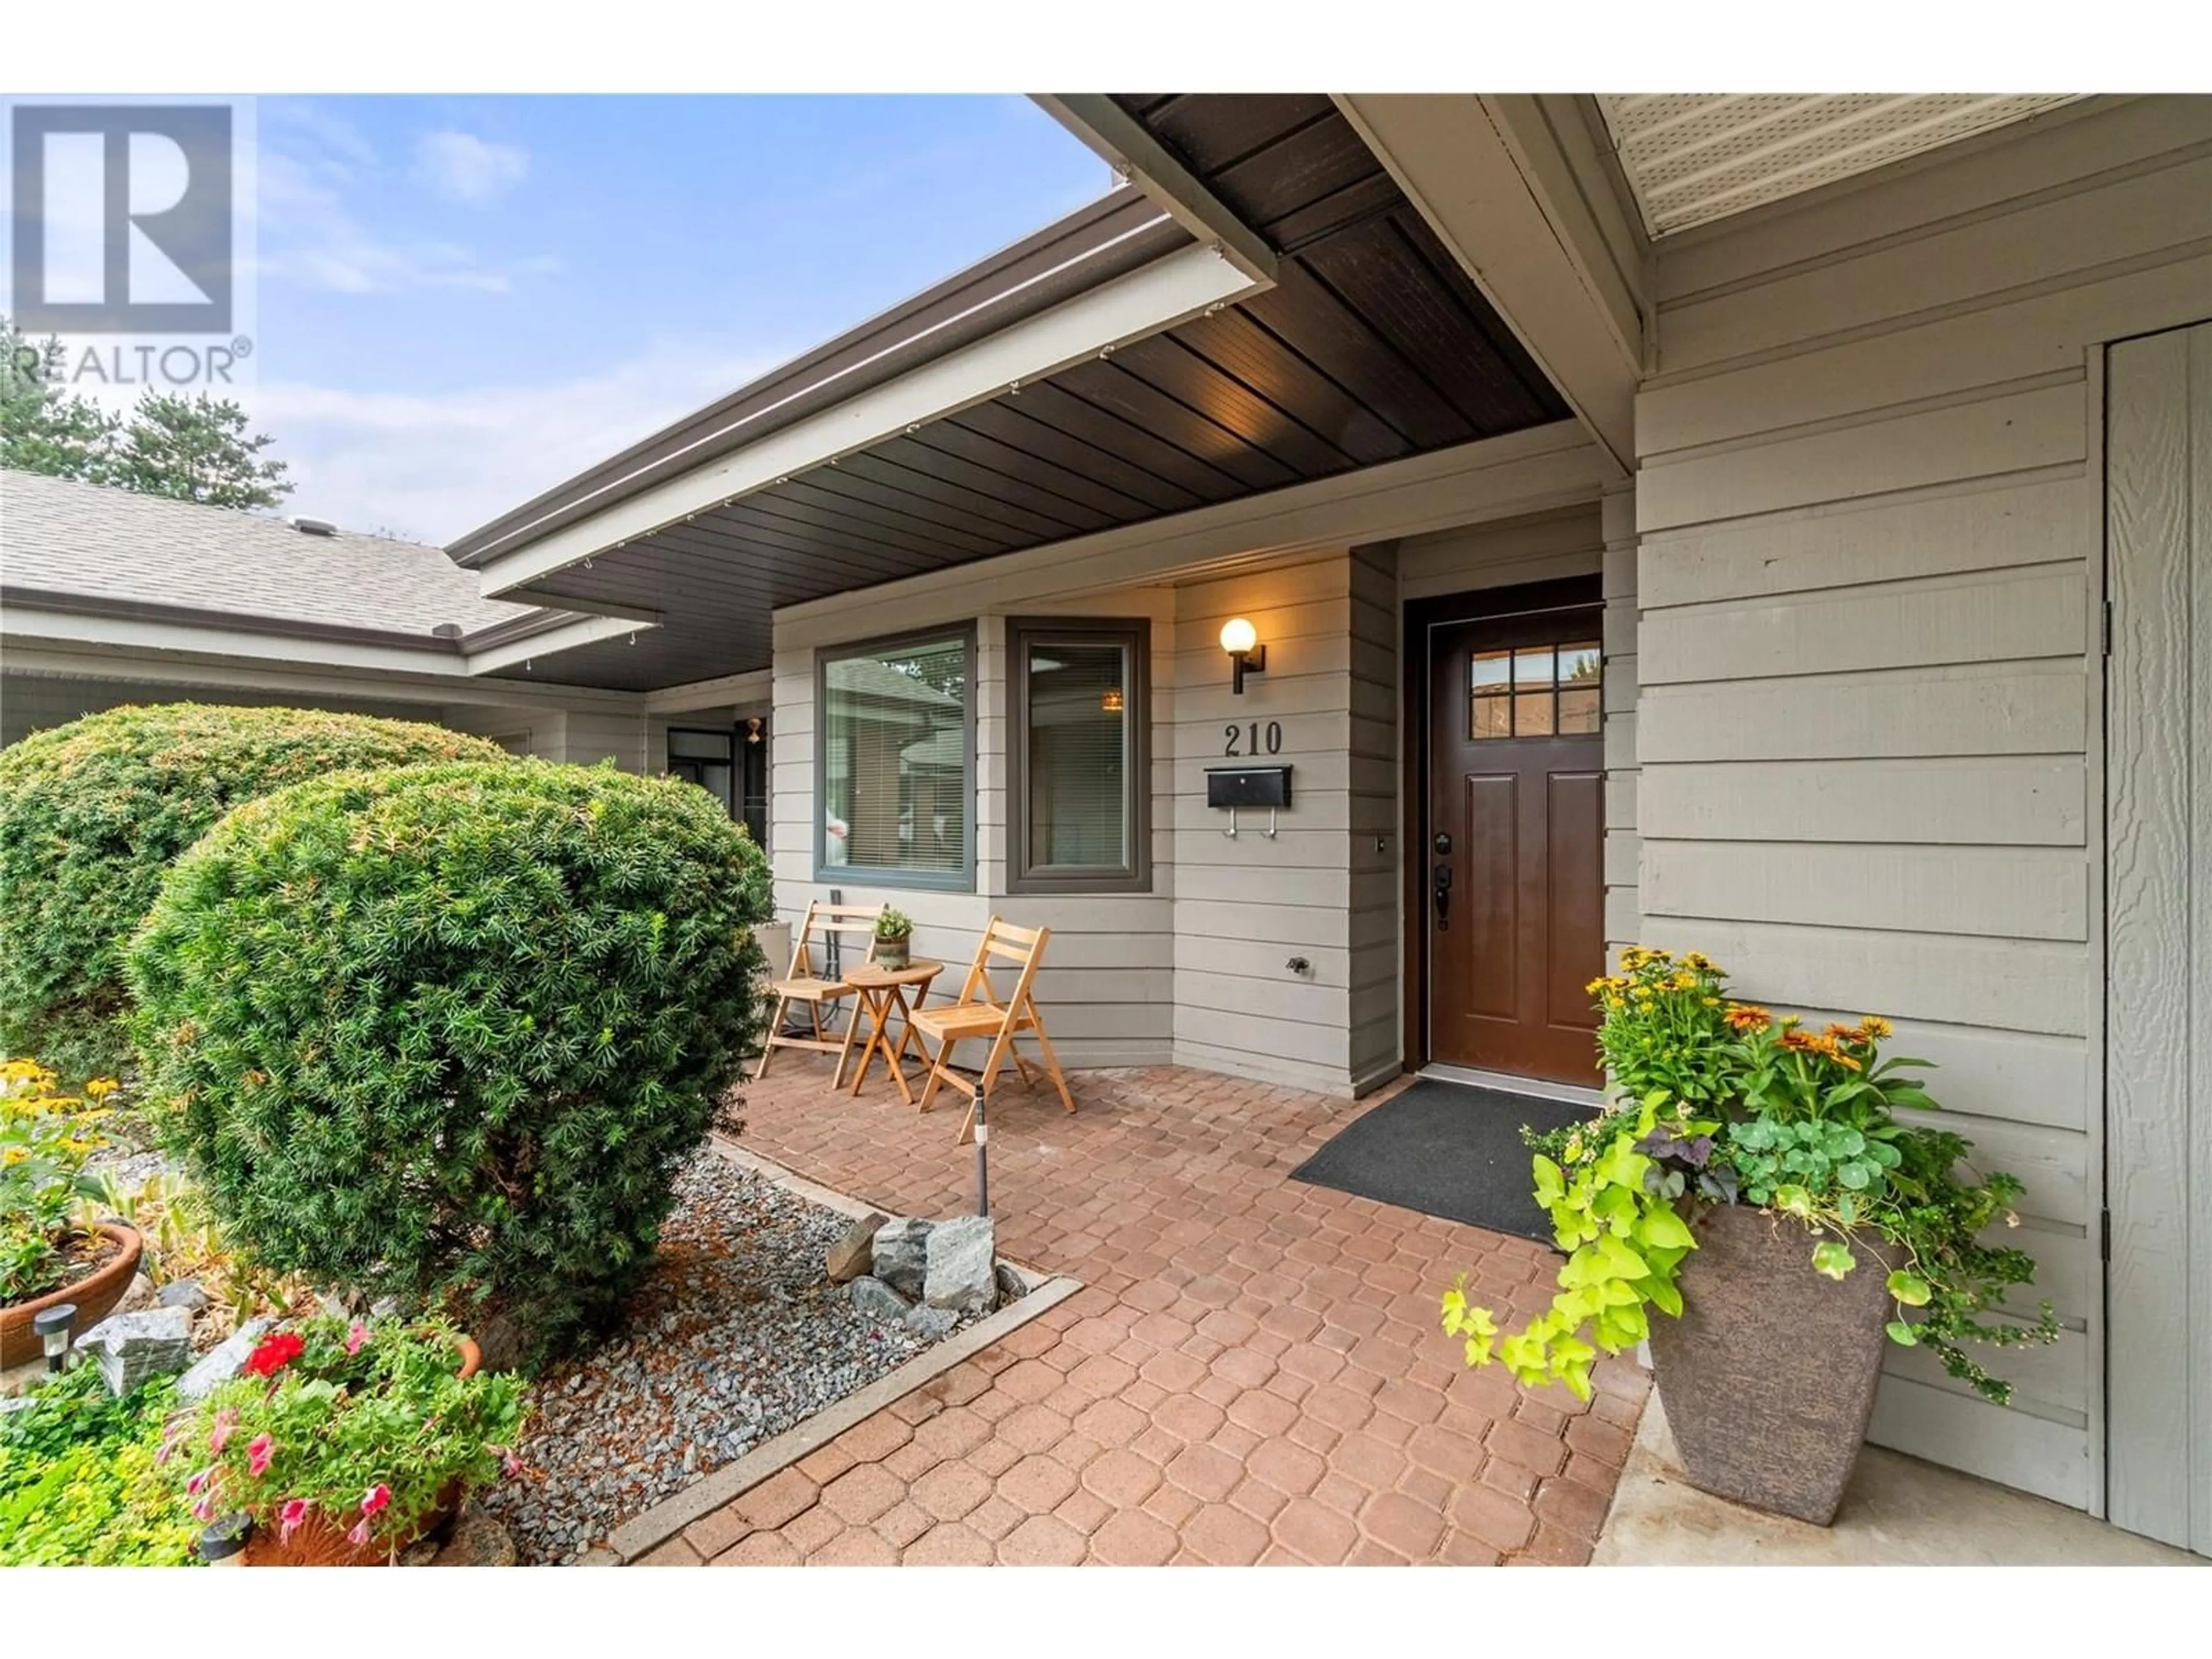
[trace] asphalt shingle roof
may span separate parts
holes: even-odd
[[[539,612],[536,607],[481,598],[477,575],[457,566],[439,548],[344,531],[328,537],[304,533],[281,518],[153,497],[115,488],[0,471],[0,581],[10,588],[192,610],[221,616],[374,629],[425,638],[441,623],[457,623],[465,636]]]

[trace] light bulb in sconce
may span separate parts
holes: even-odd
[[[1232,659],[1232,694],[1242,696],[1246,675],[1265,672],[1267,655],[1265,647],[1258,643],[1255,628],[1250,621],[1241,617],[1230,619],[1223,626],[1219,636],[1221,646]]]
[[[1100,701],[1101,712],[1117,714],[1125,711],[1125,701],[1122,690],[1116,686],[1103,690]]]
[[[750,717],[747,721],[748,729],[746,740],[749,745],[757,745],[763,742],[763,720],[757,717]]]

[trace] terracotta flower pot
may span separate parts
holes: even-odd
[[[1698,1246],[1681,1263],[1679,1283],[1685,1306],[1680,1319],[1654,1316],[1650,1339],[1656,1384],[1690,1483],[1706,1492],[1823,1526],[1832,1522],[1854,1466],[1873,1408],[1893,1303],[1884,1283],[1890,1267],[1874,1255],[1878,1238],[1853,1243],[1858,1265],[1839,1282],[1812,1267],[1813,1236],[1797,1221],[1742,1206],[1717,1206],[1692,1223]]]
[[[36,1316],[48,1308],[65,1303],[74,1304],[77,1310],[72,1327],[72,1338],[82,1336],[107,1316],[127,1292],[143,1253],[142,1237],[136,1230],[118,1223],[100,1223],[96,1230],[121,1247],[93,1273],[40,1297],[0,1309],[0,1370],[27,1364],[40,1357],[43,1347],[33,1327]]]
[[[243,1554],[243,1564],[249,1566],[380,1566],[388,1565],[394,1556],[443,1525],[458,1509],[464,1494],[458,1480],[441,1493],[436,1505],[413,1534],[394,1545],[380,1541],[356,1547],[347,1540],[345,1528],[333,1525],[319,1513],[313,1516],[287,1540],[281,1540],[278,1528],[257,1525]],[[477,1373],[482,1358],[478,1345],[466,1335],[459,1338],[459,1376],[465,1379]]]

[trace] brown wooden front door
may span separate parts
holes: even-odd
[[[1425,912],[1430,1059],[1436,1061],[1581,1085],[1599,1081],[1589,981],[1604,972],[1602,843],[1603,811],[1600,610],[1579,605],[1431,624],[1427,629],[1429,682]]]

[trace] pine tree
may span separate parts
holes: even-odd
[[[35,344],[0,316],[0,467],[117,487],[184,501],[240,508],[275,507],[292,491],[285,464],[262,455],[273,441],[267,434],[248,434],[246,414],[239,404],[205,395],[144,392],[127,418],[109,413],[64,384],[64,349],[57,337]]]
[[[59,384],[64,356],[60,340],[51,337],[42,344],[34,344],[3,318],[0,318],[0,467],[85,482],[107,482],[106,469],[120,420]]]
[[[248,434],[246,412],[234,402],[214,399],[204,392],[191,396],[148,392],[142,396],[112,449],[107,481],[137,492],[210,505],[242,508],[276,507],[291,491],[284,463],[264,458],[261,453],[274,441],[266,434]]]

